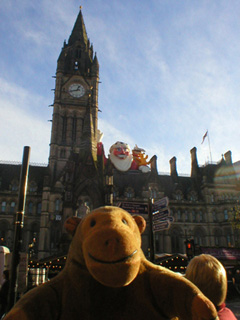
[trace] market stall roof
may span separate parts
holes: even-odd
[[[178,253],[174,254],[163,253],[161,254],[155,254],[155,263],[162,266],[167,268],[175,272],[184,273],[185,273],[186,268],[188,263],[188,259],[186,255]]]

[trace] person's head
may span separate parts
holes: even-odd
[[[203,293],[207,297],[217,306],[221,305],[225,301],[227,293],[227,278],[226,271],[222,264],[214,257],[210,255],[206,254],[201,254],[201,255],[194,257],[190,262],[186,270],[186,278],[196,285]]]

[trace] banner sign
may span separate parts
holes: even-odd
[[[153,221],[153,225],[156,225],[162,222],[162,221],[166,221],[173,222],[174,220],[175,219],[171,216],[168,216],[162,219],[160,219]]]
[[[168,219],[166,218],[170,215],[170,211],[169,208],[167,208],[160,211],[157,211],[153,213],[153,222],[157,220],[166,219]]]
[[[170,221],[166,220],[162,220],[164,221],[161,221],[157,224],[153,224],[153,232],[156,232],[169,229],[170,225]]]
[[[168,207],[169,203],[169,201],[168,197],[164,197],[164,198],[158,200],[154,202],[153,207],[153,212],[155,212],[165,208]]]
[[[148,214],[148,204],[141,203],[127,202],[122,202],[118,204],[118,208],[119,207],[127,211],[131,214]]]

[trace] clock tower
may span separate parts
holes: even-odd
[[[87,149],[92,152],[94,159],[96,156],[96,149],[98,129],[98,95],[99,73],[99,66],[96,54],[94,54],[92,46],[88,38],[81,10],[80,10],[68,42],[64,42],[57,64],[55,94],[53,108],[52,129],[50,147],[49,166],[52,179],[56,179],[66,164],[72,153],[78,154]]]
[[[53,106],[52,125],[48,172],[44,179],[40,228],[39,253],[40,258],[62,252],[66,252],[69,243],[64,228],[64,221],[70,216],[81,216],[88,211],[104,204],[104,178],[103,155],[97,155],[97,145],[99,133],[98,126],[98,101],[99,67],[97,57],[88,38],[82,14],[81,9],[67,43],[65,40],[57,62],[55,93]]]

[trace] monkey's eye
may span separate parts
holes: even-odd
[[[97,220],[93,219],[90,221],[90,226],[93,227],[96,225],[96,221]]]
[[[124,219],[122,219],[122,222],[126,225],[128,225],[128,222]]]

